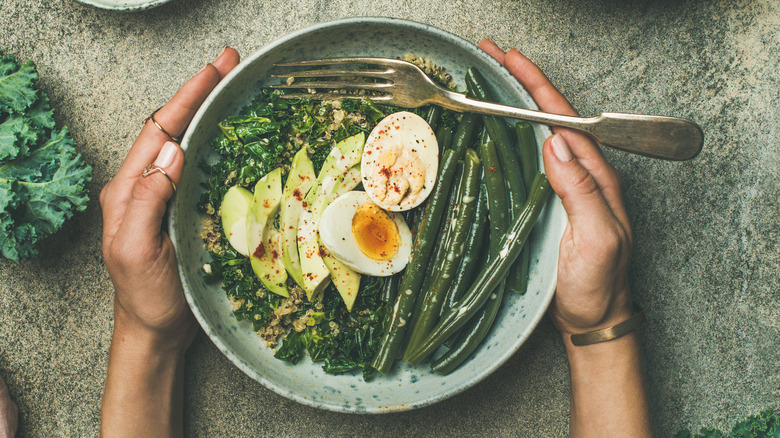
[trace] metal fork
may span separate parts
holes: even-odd
[[[459,93],[453,92],[437,85],[417,66],[409,62],[386,58],[356,57],[344,57],[276,63],[276,67],[311,67],[338,66],[334,68],[324,68],[271,75],[280,78],[341,78],[341,80],[324,80],[309,82],[294,82],[272,86],[285,89],[307,89],[307,92],[283,94],[284,98],[304,98],[322,100],[363,97],[375,102],[406,108],[415,108],[432,103],[458,112],[471,112],[526,120],[532,122],[574,129],[586,133],[599,143],[608,147],[650,157],[678,161],[694,158],[703,147],[703,131],[698,125],[687,119],[672,117],[615,113],[603,113],[599,116],[587,118],[559,115],[470,99]],[[338,91],[364,90],[370,92],[361,96],[330,92],[319,92],[318,89]],[[369,65],[383,68],[364,68]],[[374,81],[364,80],[372,77]]]

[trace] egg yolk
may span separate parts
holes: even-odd
[[[388,213],[375,204],[367,203],[360,206],[356,211],[352,220],[352,234],[359,249],[368,257],[374,260],[385,261],[392,259],[399,250],[400,242],[399,229]]]

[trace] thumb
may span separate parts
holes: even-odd
[[[590,230],[596,231],[603,227],[607,218],[611,219],[613,215],[596,181],[590,173],[578,160],[573,154],[567,142],[561,134],[556,134],[546,140],[543,149],[543,155],[545,170],[552,187],[561,199],[574,232]]]
[[[117,234],[127,236],[142,242],[151,239],[158,239],[161,231],[162,219],[166,210],[167,202],[174,194],[174,187],[172,183],[177,184],[180,180],[184,162],[184,154],[179,145],[169,140],[163,146],[153,164],[161,169],[166,173],[158,172],[151,173],[144,177],[137,178],[133,187],[122,224]],[[166,178],[166,174],[170,179]]]

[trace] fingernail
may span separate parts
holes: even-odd
[[[552,148],[553,152],[560,162],[569,162],[574,158],[569,147],[567,143],[560,134],[556,134],[551,140]]]
[[[209,65],[212,65],[209,63],[205,65],[201,68],[197,74],[199,74],[203,72]]]
[[[163,146],[153,164],[156,166],[163,168],[166,168],[172,164],[178,152],[178,148],[177,144],[170,141],[167,141]]]
[[[219,54],[216,59],[218,59],[224,54],[228,47],[229,46],[225,46]]]

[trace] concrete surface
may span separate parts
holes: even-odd
[[[35,60],[41,75],[40,86],[50,95],[59,124],[67,124],[95,171],[91,206],[41,247],[43,256],[19,266],[0,265],[0,372],[22,412],[20,437],[96,436],[111,321],[112,287],[101,258],[98,191],[119,166],[146,115],[168,98],[191,75],[229,44],[246,55],[286,33],[319,22],[351,16],[372,15],[400,17],[430,23],[473,41],[489,35],[505,48],[517,46],[541,66],[584,115],[607,110],[687,116],[701,123],[706,133],[705,149],[697,159],[684,163],[662,162],[610,151],[607,155],[625,177],[625,194],[637,238],[631,278],[636,299],[647,310],[649,321],[643,330],[647,377],[659,436],[671,436],[681,428],[730,427],[735,422],[768,406],[780,406],[780,255],[778,248],[780,182],[778,145],[780,94],[780,7],[776,1],[539,1],[343,0],[264,1],[236,0],[180,0],[140,14],[95,10],[68,0],[0,0],[0,47],[19,58]],[[189,352],[186,373],[186,431],[189,436],[567,436],[568,424],[568,369],[562,345],[550,323],[545,320],[521,351],[507,365],[474,389],[431,407],[408,413],[379,416],[341,415],[312,409],[281,398],[242,374],[201,334]]]

